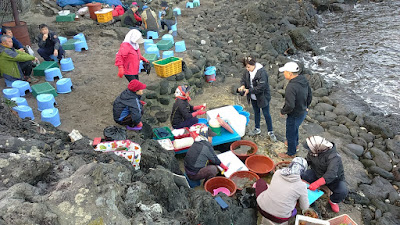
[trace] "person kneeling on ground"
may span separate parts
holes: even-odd
[[[271,184],[268,186],[264,179],[259,179],[256,183],[256,199],[260,213],[266,218],[275,223],[283,223],[288,221],[289,219],[297,214],[297,210],[295,209],[298,199],[300,203],[300,208],[304,210],[309,208],[308,193],[306,183],[302,181],[300,175],[307,169],[307,162],[304,158],[296,157],[292,161],[287,168],[277,170],[272,177]]]
[[[24,51],[17,50],[13,47],[13,43],[12,38],[8,35],[4,35],[1,37],[0,54],[0,73],[3,77],[11,82],[18,80],[24,80],[30,82],[37,82],[38,80],[30,77],[32,70],[33,65],[32,61],[39,61],[36,57],[32,56]]]
[[[218,158],[215,153],[212,144],[212,138],[217,135],[207,127],[201,129],[199,136],[195,137],[195,141],[193,144],[188,150],[184,159],[184,163],[185,171],[189,179],[194,180],[198,180],[205,179],[204,182],[211,178],[215,177],[218,173],[218,164],[225,171],[229,170]],[[207,165],[209,160],[213,165]]]
[[[185,127],[189,127],[194,124],[198,123],[197,115],[202,115],[207,112],[203,111],[206,107],[205,105],[201,105],[195,106],[190,105],[189,102],[191,99],[189,95],[190,87],[186,85],[178,86],[175,92],[175,98],[176,96],[175,102],[173,106],[172,111],[170,118],[173,129],[177,129]]]
[[[54,32],[49,30],[47,25],[45,24],[41,24],[40,26],[39,24],[40,33],[38,37],[38,45],[39,47],[38,52],[41,57],[46,61],[49,61],[54,60],[50,57],[53,55],[60,61],[61,60],[63,55],[64,55],[64,51],[60,44],[59,38],[58,37]]]
[[[163,31],[165,26],[167,26],[168,30],[168,31],[171,35],[173,31],[172,30],[171,26],[175,24],[175,22],[176,22],[173,14],[173,10],[169,7],[167,2],[166,1],[162,1],[161,4],[162,9],[161,24]]]
[[[319,136],[312,136],[307,138],[304,147],[309,150],[308,154],[306,158],[311,168],[304,173],[301,178],[310,183],[309,189],[313,191],[319,187],[326,184],[332,193],[329,201],[332,211],[339,213],[339,207],[338,203],[344,200],[348,193],[348,189],[345,181],[343,165],[342,162],[341,157],[337,151],[335,144],[328,141],[324,138]]]
[[[115,100],[113,104],[113,116],[115,122],[121,125],[126,125],[128,130],[141,130],[143,125],[141,120],[143,113],[143,103],[140,99],[143,93],[143,90],[146,89],[146,85],[137,80],[133,80],[128,84],[128,88],[121,93]]]
[[[142,19],[138,13],[138,8],[137,4],[134,4],[137,2],[133,2],[130,7],[123,15],[121,19],[121,25],[124,27],[128,27],[132,29],[137,28],[139,28],[140,25],[141,27]]]

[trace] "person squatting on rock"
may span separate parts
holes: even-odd
[[[1,34],[3,35],[7,35],[11,37],[12,39],[13,44],[13,48],[17,49],[15,50],[25,51],[24,48],[24,47],[13,35],[11,28],[7,27],[5,27],[3,26],[1,30]]]
[[[143,23],[144,28],[146,32],[149,31],[153,31],[158,32],[159,28],[159,26],[156,13],[149,7],[145,5],[144,7],[143,5],[143,11],[141,15]]]
[[[170,27],[176,23],[173,13],[172,7],[169,7],[167,2],[166,1],[162,1],[161,4],[162,9],[161,22],[161,26],[164,31],[164,27],[167,26],[169,34],[170,33],[172,33],[172,28]]]
[[[7,80],[11,82],[18,80],[24,80],[29,82],[33,82],[30,77],[32,70],[33,65],[32,61],[39,61],[36,57],[32,56],[24,51],[16,50],[13,46],[12,36],[6,35],[2,35],[1,39],[0,52],[0,74]]]
[[[132,29],[137,29],[141,26],[142,22],[142,19],[140,15],[139,15],[137,3],[135,2],[133,2],[130,7],[123,15],[121,18],[121,25],[124,27],[128,27]]]
[[[144,89],[146,89],[146,84],[141,83],[139,80],[134,79],[128,84],[128,88],[123,91],[115,100],[113,104],[113,117],[115,122],[121,125],[126,125],[128,130],[140,130],[143,125],[141,121],[142,116],[144,111],[143,110],[143,106],[144,102],[140,100]]]
[[[205,179],[204,183],[209,179],[215,177],[218,173],[218,164],[224,171],[228,171],[228,167],[221,163],[214,151],[212,144],[212,138],[217,135],[207,127],[203,127],[205,128],[201,128],[200,134],[195,138],[195,142],[193,144],[188,150],[184,159],[184,163],[185,171],[190,180],[198,180]],[[209,161],[214,165],[207,165]]]
[[[271,98],[270,93],[270,89],[268,81],[268,75],[266,71],[263,66],[259,63],[252,57],[248,56],[243,59],[242,62],[247,71],[243,75],[241,79],[241,86],[236,91],[247,97],[248,102],[252,104],[253,109],[255,117],[255,126],[254,130],[249,132],[249,135],[253,136],[261,133],[260,124],[260,111],[261,109],[265,118],[269,136],[271,141],[277,141],[276,137],[273,131],[272,121],[270,113],[270,109],[269,104]]]
[[[170,118],[172,126],[175,130],[176,129],[193,126],[191,125],[198,123],[197,115],[202,115],[206,113],[204,110],[206,108],[205,104],[201,105],[195,106],[190,105],[191,98],[189,97],[191,87],[187,85],[182,85],[178,86],[175,92],[175,102],[173,106]]]
[[[40,33],[37,38],[39,48],[38,51],[39,55],[46,61],[51,61],[52,59],[50,56],[54,55],[60,61],[65,53],[61,45],[58,37],[55,32],[49,30],[48,26],[45,24],[41,24],[40,26],[39,24]]]
[[[341,157],[337,151],[335,144],[328,141],[324,138],[319,136],[312,136],[307,138],[304,147],[309,150],[306,159],[311,168],[302,174],[301,178],[310,183],[309,189],[313,191],[325,184],[332,192],[329,203],[334,212],[339,212],[339,207],[338,203],[344,200],[348,193],[348,189],[345,181],[343,164],[342,163]]]
[[[292,161],[287,168],[280,169],[275,172],[269,185],[262,179],[257,180],[255,189],[258,208],[259,212],[267,219],[276,223],[284,223],[297,214],[296,206],[298,199],[300,204],[300,208],[304,210],[309,208],[308,193],[306,183],[302,181],[300,176],[307,168],[307,162],[304,158],[296,157]]]
[[[308,82],[305,76],[299,74],[300,69],[297,63],[293,62],[287,62],[283,67],[279,68],[279,72],[283,72],[285,79],[289,80],[288,84],[285,90],[285,103],[281,111],[281,117],[287,114],[286,123],[286,135],[288,150],[287,148],[287,153],[279,153],[278,156],[282,158],[294,158],[296,153],[296,149],[299,143],[299,135],[298,133],[299,127],[304,120],[307,114],[309,105],[311,104],[312,98],[312,92]]]
[[[139,74],[140,59],[144,62],[149,63],[149,61],[141,55],[139,44],[144,42],[141,32],[135,29],[131,29],[126,35],[124,40],[121,44],[119,50],[116,55],[115,64],[118,68],[118,75],[121,79],[125,74],[125,77],[129,82],[135,79],[139,80],[138,72]]]

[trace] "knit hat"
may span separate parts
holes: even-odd
[[[133,79],[135,80],[130,81],[130,83],[128,85],[128,89],[133,92],[136,92],[140,90],[146,89],[146,84],[141,83],[139,80]]]
[[[306,160],[304,158],[300,157],[297,157],[292,160],[292,161],[289,165],[289,166],[283,169],[282,170],[282,175],[287,176],[294,174],[297,175],[301,175],[306,169],[308,165]]]
[[[325,138],[318,136],[312,136],[307,138],[305,143],[303,146],[307,149],[308,149],[316,156],[321,153],[332,148],[333,146],[333,144],[325,139]]]
[[[168,7],[168,3],[166,1],[162,1],[161,3],[161,7]]]
[[[174,92],[175,97],[187,98],[185,97],[186,93],[190,92],[191,87],[187,85],[180,85],[182,86],[178,86],[176,89],[175,94]]]
[[[130,8],[138,8],[137,2],[132,2],[132,5],[131,3]]]

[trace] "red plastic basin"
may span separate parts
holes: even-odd
[[[253,155],[258,151],[258,147],[257,146],[254,142],[246,140],[238,140],[240,141],[236,141],[231,144],[230,149],[237,157],[243,161],[244,161],[249,157]],[[252,147],[255,150],[252,153],[248,154],[239,154],[235,152],[235,149],[242,145],[244,145]]]
[[[227,188],[230,192],[230,193],[229,197],[234,195],[237,189],[235,183],[231,180],[227,178],[219,176],[209,179],[204,185],[204,189],[212,194],[214,193],[213,190],[222,187]]]
[[[259,175],[260,176],[264,176],[268,174],[274,167],[274,162],[269,157],[262,155],[254,155],[249,157],[248,157],[245,162],[245,164],[249,170]]]
[[[237,171],[235,172],[228,178],[232,180],[232,181],[236,178],[247,178],[251,180],[255,180],[254,182],[261,178],[255,173],[250,171]],[[238,190],[242,190],[244,188],[239,187],[238,184],[235,183]]]

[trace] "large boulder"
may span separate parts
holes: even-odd
[[[369,198],[370,200],[373,199],[385,200],[388,196],[390,192],[394,192],[396,191],[393,187],[390,182],[385,179],[381,177],[378,176],[373,179],[372,184],[368,185],[369,184],[361,184],[359,187],[361,191],[365,194],[365,196]]]
[[[370,151],[373,156],[373,160],[376,162],[377,166],[387,171],[391,171],[393,166],[392,165],[390,161],[391,161],[390,157],[384,152],[381,150],[377,148],[371,148]]]
[[[314,53],[318,53],[319,51],[318,47],[317,47],[315,42],[312,37],[311,30],[307,27],[296,27],[296,28],[289,31],[289,34],[295,46],[300,49],[306,51],[313,51]]]

